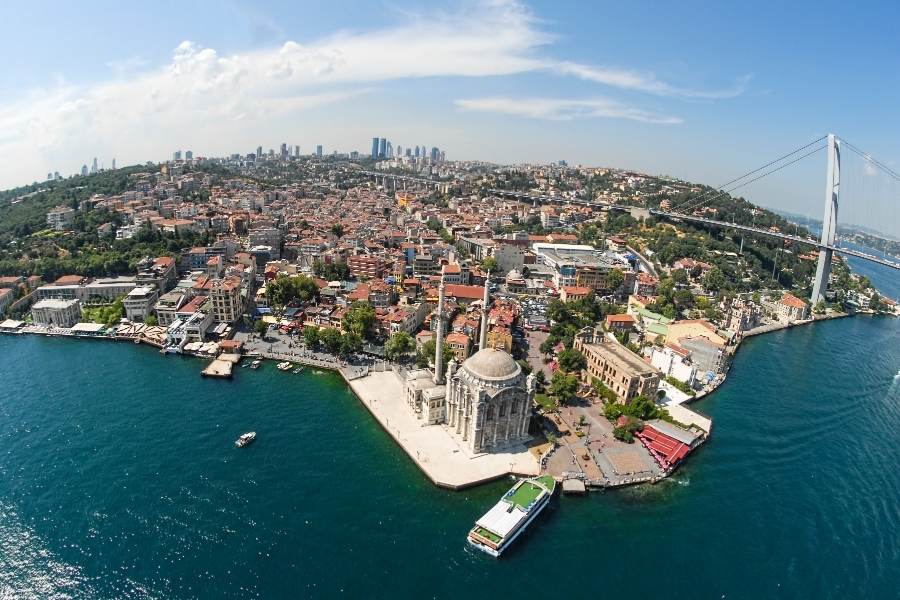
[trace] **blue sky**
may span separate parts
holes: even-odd
[[[371,136],[386,136],[396,144],[439,146],[453,159],[483,159],[501,162],[568,160],[570,164],[605,165],[669,174],[717,185],[832,130],[897,169],[900,95],[898,21],[900,6],[895,3],[782,2],[515,2],[503,0],[428,3],[394,0],[387,2],[154,2],[26,3],[0,23],[0,50],[6,58],[0,79],[0,187],[40,180],[49,170],[72,174],[96,155],[106,165],[115,156],[119,165],[165,158],[180,147],[207,156],[297,143],[305,153],[322,143],[327,151],[367,150]],[[743,191],[754,202],[814,214],[821,212],[825,159],[819,156]],[[897,232],[896,190],[887,184],[867,190],[879,198],[864,206],[848,202],[840,220],[883,224],[885,211]],[[869,171],[860,160],[860,176]]]

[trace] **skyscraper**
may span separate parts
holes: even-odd
[[[263,155],[263,148],[261,145],[257,147],[256,154],[256,158],[261,158]]]
[[[405,153],[406,157],[411,157],[412,153],[412,150],[408,147],[407,146]]]
[[[178,150],[173,153],[173,161],[180,161],[182,157],[182,154],[181,150]]]
[[[286,143],[282,143],[280,149],[280,155],[282,158],[286,158],[288,154],[287,145]]]
[[[83,176],[87,176],[88,174],[88,166],[85,164],[84,164],[81,169],[81,175]]]
[[[96,157],[94,157],[91,169],[91,173],[97,173],[98,171],[98,161]]]
[[[380,139],[379,148],[379,157],[382,158],[386,157],[386,146],[387,142],[386,138],[382,138]]]
[[[116,160],[114,157],[111,162],[111,169],[114,170],[116,169]]]
[[[193,159],[193,152],[190,150],[189,150],[185,152],[185,160],[187,160],[189,161]]]
[[[372,139],[371,158],[375,159],[376,158],[378,157],[379,139],[380,138],[374,137]]]
[[[322,157],[323,155],[323,147],[321,144],[316,146],[316,156],[318,157]]]
[[[396,156],[400,157],[401,156],[403,155],[403,151],[402,146],[398,144],[396,148]]]
[[[300,154],[300,147],[299,145],[295,145],[294,148],[294,156],[295,158],[299,158]]]
[[[417,159],[420,155],[420,148],[418,145],[415,147],[415,151],[414,155]]]
[[[385,155],[386,158],[392,158],[393,156],[393,148],[392,143],[388,141],[387,143]]]

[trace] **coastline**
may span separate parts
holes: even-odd
[[[437,430],[446,428],[437,425],[426,427],[416,422],[414,415],[407,414],[401,383],[392,369],[385,363],[368,366],[352,367],[337,361],[325,361],[295,353],[255,351],[244,354],[244,358],[258,357],[273,360],[286,360],[314,368],[336,372],[341,376],[349,389],[380,426],[434,485],[443,489],[460,490],[476,486],[511,475],[526,476],[538,475],[542,470],[540,457],[533,456],[536,470],[528,469],[524,462],[509,459],[531,453],[527,451],[494,455],[498,460],[489,460],[490,454],[460,459],[465,453],[448,432],[444,431],[443,439],[435,444]],[[730,356],[725,372],[707,389],[681,403],[684,408],[710,421],[710,427],[699,446],[704,444],[712,434],[712,419],[701,411],[688,406],[707,398],[727,381],[729,372],[744,339],[808,324],[853,316],[863,313],[835,313],[806,320],[760,327],[742,334],[729,352]],[[146,343],[158,349],[153,340],[138,336],[133,338],[113,335],[79,334],[70,331],[46,329],[31,325],[15,331],[0,331],[9,335],[43,335],[47,337],[61,337]],[[603,489],[643,483],[656,483],[678,471],[677,467],[662,477],[630,480],[616,485],[588,486],[588,489]],[[181,354],[212,361],[215,357],[190,353]],[[453,460],[441,460],[449,455]]]

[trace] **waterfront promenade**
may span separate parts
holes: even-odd
[[[414,415],[405,401],[402,382],[392,370],[378,372],[372,372],[365,376],[347,381],[350,387],[363,404],[383,427],[433,483],[441,487],[453,489],[461,489],[509,475],[533,476],[539,474],[539,464],[536,454],[525,446],[519,446],[504,452],[473,455],[442,425],[423,425]]]

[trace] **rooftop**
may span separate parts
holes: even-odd
[[[492,348],[485,348],[477,352],[463,363],[463,367],[474,375],[483,379],[497,380],[502,379],[509,379],[515,377],[521,373],[521,368],[507,352]]]

